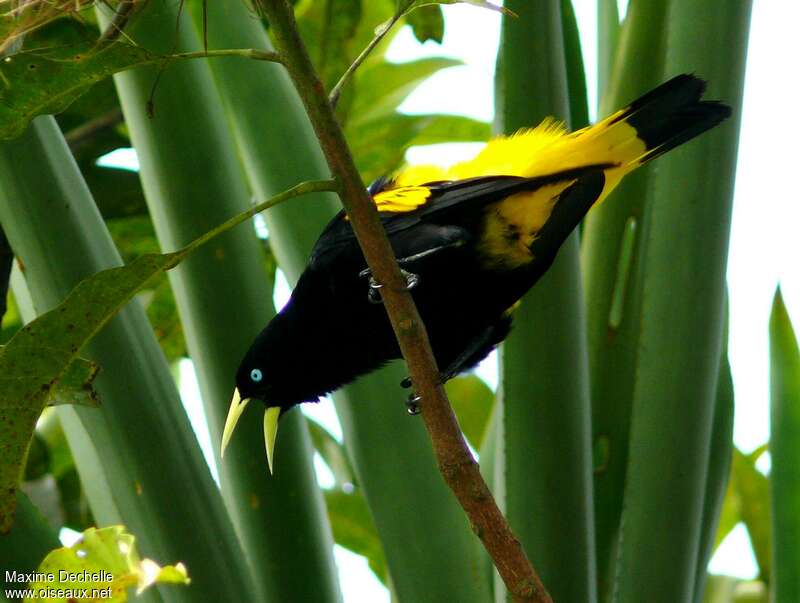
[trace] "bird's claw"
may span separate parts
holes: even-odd
[[[409,415],[416,415],[420,414],[421,410],[419,404],[423,398],[417,394],[412,392],[408,397],[406,404],[407,411]]]
[[[405,389],[409,389],[412,385],[412,381],[410,377],[408,376],[401,380],[400,384],[401,388]]]
[[[385,286],[378,282],[373,276],[370,269],[366,268],[359,273],[360,278],[368,277],[368,299],[371,303],[376,304],[382,303],[380,291]],[[406,280],[406,290],[410,290],[417,286],[420,279],[419,275],[407,271],[401,268],[401,273]]]

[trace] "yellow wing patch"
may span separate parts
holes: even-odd
[[[511,269],[521,267],[534,259],[529,248],[550,216],[557,198],[573,182],[562,182],[542,187],[534,191],[515,194],[489,206],[486,211],[483,231],[477,247],[485,264],[494,268]]]
[[[423,186],[404,186],[377,193],[373,198],[379,212],[410,212],[425,204],[431,194],[430,188]]]
[[[433,182],[453,179],[448,174],[446,169],[436,165],[426,164],[419,164],[405,167],[393,176],[393,185],[397,187],[412,186]]]

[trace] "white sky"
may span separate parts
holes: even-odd
[[[794,117],[779,121],[773,116],[794,114],[799,99],[798,78],[790,76],[784,68],[789,58],[800,56],[794,25],[800,21],[800,4],[794,0],[755,0],[748,60],[728,273],[731,318],[729,350],[736,392],[735,444],[747,452],[767,441],[769,432],[768,392],[768,319],[774,289],[779,281],[795,325],[800,325],[800,272],[796,269],[800,254],[800,240],[795,231],[800,221],[800,200],[794,186],[782,187],[785,180],[796,168],[796,142],[800,137],[800,127]],[[427,56],[449,56],[462,60],[466,65],[441,71],[420,87],[401,107],[403,111],[456,113],[490,121],[493,115],[493,76],[500,17],[495,13],[466,5],[444,6],[447,23],[444,44],[418,44],[407,28],[399,34],[387,53],[391,61],[405,61]],[[336,556],[346,603],[388,603],[388,593],[376,580],[362,558],[336,547]],[[745,532],[741,524],[725,541],[709,566],[713,572],[754,578],[756,567]],[[596,106],[596,0],[574,0],[582,37],[591,106]],[[471,156],[480,145],[447,144],[409,150],[409,162],[450,163]],[[337,435],[342,435],[331,404],[312,405],[306,410]],[[187,391],[193,379],[182,379],[184,399],[192,409],[189,414],[197,416],[199,393]],[[497,382],[496,359],[491,358],[478,371],[491,385]],[[285,280],[276,285],[276,301],[280,306],[289,294]],[[210,460],[210,441],[201,419],[198,434]],[[331,485],[329,472],[318,463],[321,484]],[[191,376],[191,364],[183,366],[183,375]]]

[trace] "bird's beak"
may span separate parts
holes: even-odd
[[[220,454],[221,458],[224,457],[224,453],[236,426],[250,399],[241,400],[240,394],[237,387],[234,392],[233,396],[227,416],[223,431]]]
[[[234,430],[250,399],[241,399],[240,394],[237,387],[234,392],[223,431],[220,455],[223,458],[225,450],[232,436]],[[270,407],[266,409],[264,416],[264,438],[270,475],[273,471],[274,450],[278,426],[278,421],[281,411],[281,407]]]
[[[281,407],[270,407],[266,409],[264,416],[264,430],[265,446],[270,474],[273,474],[273,469],[274,449],[278,426],[278,421],[281,411]]]

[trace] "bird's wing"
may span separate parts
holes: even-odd
[[[526,178],[514,176],[488,176],[448,182],[434,182],[423,185],[393,188],[379,192],[373,196],[385,229],[391,240],[410,228],[418,228],[423,223],[459,225],[478,215],[483,207],[518,193],[535,191],[547,186],[560,183],[566,185],[588,174],[600,172],[608,168],[608,163],[567,170],[533,178]],[[310,266],[314,268],[323,268],[335,259],[339,252],[353,248],[356,242],[352,227],[344,212],[340,211],[326,227],[312,250]],[[453,233],[447,232],[444,238],[451,239]]]

